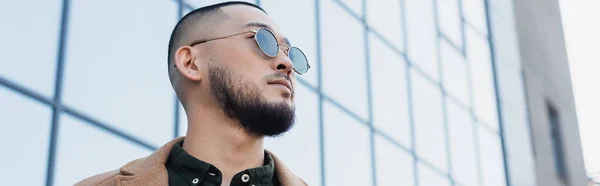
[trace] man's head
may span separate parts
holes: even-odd
[[[168,65],[169,76],[172,84],[187,113],[198,108],[222,110],[225,115],[234,121],[235,125],[243,128],[248,134],[256,136],[276,136],[290,129],[294,122],[294,94],[295,76],[292,64],[286,53],[280,51],[275,57],[269,57],[263,53],[254,39],[255,33],[248,31],[260,28],[268,28],[274,34],[279,43],[289,44],[276,25],[262,9],[255,5],[243,2],[228,2],[201,8],[190,12],[180,20],[172,32],[169,44]],[[282,51],[288,49],[281,46]]]

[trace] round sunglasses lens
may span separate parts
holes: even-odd
[[[309,68],[308,61],[306,57],[303,52],[299,49],[295,47],[291,47],[289,50],[289,57],[293,64],[294,68],[299,74],[303,74],[307,72]]]
[[[256,34],[255,38],[259,47],[262,51],[264,53],[268,56],[271,57],[275,57],[277,54],[279,50],[277,41],[274,35],[269,31],[265,29],[259,29]]]

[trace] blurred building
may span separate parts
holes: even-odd
[[[513,0],[258,0],[253,2],[265,8],[292,42],[307,52],[313,70],[299,78],[297,93],[297,124],[292,131],[280,138],[267,140],[265,145],[310,185],[345,186],[388,185],[539,186],[586,185],[586,180],[558,4],[556,0],[541,3]],[[114,0],[92,1],[64,0],[0,1],[0,144],[4,150],[0,157],[2,185],[68,185],[94,174],[114,169],[135,158],[145,156],[174,137],[185,135],[186,117],[169,84],[166,65],[167,44],[171,30],[181,16],[195,8],[220,1],[187,0]]]
[[[596,182],[592,179],[590,179],[592,178],[588,179],[588,183],[587,186],[599,186],[600,184],[600,183]]]

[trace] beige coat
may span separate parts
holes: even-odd
[[[150,155],[146,157],[134,160],[128,163],[119,169],[96,175],[85,179],[75,184],[77,186],[138,186],[142,185],[147,186],[168,186],[168,175],[165,164],[168,158],[174,144],[180,142],[185,138],[181,137],[169,142]],[[275,166],[275,174],[277,175],[282,186],[308,186],[305,182],[296,176],[275,156],[270,152],[267,151],[273,158]]]

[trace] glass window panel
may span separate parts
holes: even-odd
[[[188,13],[192,11],[192,9],[185,6],[184,6],[181,16],[182,17],[186,15]]]
[[[370,34],[370,58],[371,64],[370,68],[372,92],[373,110],[373,123],[380,131],[384,132],[389,136],[406,147],[410,147],[411,143],[410,124],[408,113],[408,103],[406,79],[406,64],[405,59],[385,45],[377,38]]]
[[[402,17],[400,1],[396,0],[380,0],[376,1],[367,1],[367,20],[371,28],[376,30],[379,33],[398,50],[403,51],[404,49],[404,43],[402,23]]]
[[[322,15],[321,21],[322,57],[323,78],[322,80],[324,93],[367,121],[368,116],[365,57],[364,42],[364,29],[360,22],[346,14],[343,9],[331,1],[321,1]]]
[[[229,0],[183,0],[188,3],[193,7],[196,8],[198,8],[211,5],[228,1]],[[239,1],[243,1],[251,3],[256,3],[256,0],[237,0]]]
[[[281,137],[273,138],[269,138],[265,140],[265,148],[273,152],[278,157],[297,175],[310,185],[321,185],[320,168],[320,150],[319,127],[319,122],[318,95],[307,88],[303,85],[297,86],[295,101],[296,107],[296,122],[293,128]]]
[[[470,105],[469,96],[469,89],[467,75],[467,71],[466,62],[464,56],[447,42],[443,40],[440,40],[441,59],[442,63],[443,71],[443,82],[444,86],[449,93],[453,96],[457,98],[465,105]]]
[[[365,125],[350,117],[345,113],[328,102],[323,102],[324,119],[324,126],[325,160],[326,174],[327,176],[326,185],[362,186],[367,186],[372,184],[371,171],[371,163],[369,133],[369,128]]]
[[[434,21],[433,3],[432,0],[405,0],[405,4],[407,32],[408,48],[406,49],[408,52],[408,56],[411,61],[423,69],[428,75],[437,79],[439,75],[438,70],[438,61],[436,44],[437,40],[437,33]]]
[[[489,17],[491,22],[493,22],[493,35],[491,35],[492,39],[494,42],[494,56],[498,65],[505,65],[508,67],[516,69],[521,69],[521,64],[520,53],[519,46],[515,19],[514,6],[513,1],[489,1],[489,5],[491,9]]]
[[[29,0],[20,0],[18,1],[4,1],[0,2],[0,22],[3,26],[0,30],[0,40],[2,43],[0,46],[0,76],[35,91],[44,96],[50,98],[54,96],[54,89],[59,36],[61,22],[62,0],[47,0],[43,1]]]
[[[499,88],[499,94],[502,95],[503,106],[507,104],[512,107],[518,108],[520,110],[514,110],[520,112],[526,112],[526,103],[525,92],[524,88],[525,88],[520,68],[511,68],[507,66],[501,65],[497,65],[497,73]]]
[[[489,130],[483,127],[478,127],[479,139],[480,161],[482,172],[482,177],[483,185],[488,186],[505,186],[504,162],[503,157],[499,135],[497,133],[489,131]]]
[[[309,72],[298,77],[305,80],[315,87],[317,87],[318,83],[317,75],[318,69],[316,54],[317,56],[316,47],[316,42],[315,5],[315,1],[292,1],[270,0],[261,0],[261,6],[268,12],[270,16],[280,28],[282,33],[288,38],[293,46],[297,46],[304,52],[308,59],[311,66]]]
[[[480,119],[484,121],[484,123],[496,130],[498,129],[498,125],[497,110],[494,84],[493,80],[492,67],[489,45],[488,41],[484,38],[477,34],[474,30],[467,28],[466,30],[467,54],[467,59],[470,64],[472,89],[473,89],[473,109]]]
[[[510,160],[512,157],[510,157],[509,160],[510,165],[509,164],[510,172],[509,170],[511,186],[512,185],[537,185],[536,182],[535,168],[534,167],[529,165],[525,165],[522,163],[518,161],[512,160]]]
[[[65,103],[107,123],[113,127],[121,129],[155,145],[160,145],[173,138],[173,90],[170,84],[166,67],[168,38],[177,20],[177,9],[175,1],[154,1],[148,2],[109,0],[107,1],[73,1],[71,5],[69,38],[67,48],[65,76],[64,99]],[[111,10],[110,14],[106,14],[106,10]]]
[[[458,183],[460,183],[465,186],[477,186],[478,182],[477,165],[475,153],[475,143],[472,116],[469,112],[461,108],[452,101],[446,99],[446,104],[448,120],[448,129],[450,140],[452,167],[453,175]]]
[[[179,107],[180,107],[179,114],[179,132],[180,136],[185,136],[187,132],[188,124],[186,112],[180,102]]]
[[[447,156],[443,119],[441,93],[439,89],[413,70],[411,74],[413,107],[415,132],[416,149],[417,155],[431,163],[442,170],[447,171]]]
[[[449,180],[448,180],[446,176],[442,175],[439,173],[419,162],[418,166],[418,170],[419,174],[418,175],[419,181],[419,185],[428,186],[450,186]]]
[[[525,113],[519,112],[519,108],[505,106],[506,109],[503,113],[504,128],[504,132],[507,138],[505,138],[507,153],[516,157],[521,161],[527,162],[527,164],[533,164],[533,157],[530,127],[527,119]]]
[[[459,0],[437,0],[438,20],[440,31],[451,40],[451,42],[458,46],[462,46],[462,40],[461,33],[462,23],[460,15]]]
[[[379,186],[389,186],[404,185],[409,186],[414,185],[413,160],[412,156],[398,147],[386,140],[382,137],[376,134],[375,139],[375,148],[376,152],[375,159],[376,160],[377,184]]]
[[[530,126],[528,121],[524,87],[520,71],[516,69],[509,69],[504,66],[499,65],[497,69],[498,76],[499,90],[502,98],[502,105],[503,113],[502,111],[504,135],[508,137],[505,140],[508,154],[513,155],[521,161],[525,162],[529,165],[533,164],[533,158],[531,140]]]
[[[345,6],[347,7],[353,12],[357,15],[361,16],[363,15],[362,6],[363,5],[362,0],[324,0],[327,1],[336,1],[340,2]],[[322,13],[324,13],[323,10]]]
[[[23,185],[26,179],[26,185],[45,185],[47,165],[47,158],[49,145],[48,140],[50,135],[51,115],[51,111],[50,107],[5,88],[4,86],[0,86],[0,145],[5,151],[0,156],[0,163],[3,167],[0,171],[0,175],[4,175],[2,182],[3,185]]]
[[[118,169],[130,161],[149,155],[151,151],[98,128],[75,118],[63,114],[60,118],[60,128],[57,147],[56,163],[54,185],[72,185],[77,182],[88,177],[104,172]]]
[[[477,30],[481,33],[486,33],[487,36],[487,25],[484,0],[462,0],[462,8],[464,17],[466,21],[472,25],[477,28]]]

